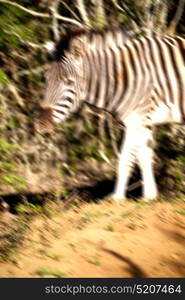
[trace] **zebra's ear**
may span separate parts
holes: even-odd
[[[70,52],[74,57],[75,58],[77,59],[83,57],[85,50],[85,44],[81,37],[76,37],[78,38],[75,38],[71,41],[70,46]]]
[[[48,53],[52,55],[56,50],[56,46],[54,42],[52,41],[48,41],[44,44],[44,48],[48,51]]]
[[[48,41],[44,44],[44,48],[46,49],[48,55],[48,59],[52,61],[53,60],[55,59],[56,53],[56,44],[52,41]]]

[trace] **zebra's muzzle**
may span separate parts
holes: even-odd
[[[54,128],[54,124],[52,118],[52,109],[48,108],[41,108],[41,111],[37,122],[36,123],[35,128],[38,133],[42,134],[46,133],[50,133],[53,132]]]

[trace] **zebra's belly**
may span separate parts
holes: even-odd
[[[157,124],[159,124],[171,122],[181,123],[182,121],[181,113],[177,105],[171,104],[170,107],[166,105],[163,103],[161,103],[155,110],[151,115],[151,120],[154,125]]]

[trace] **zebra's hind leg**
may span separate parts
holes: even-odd
[[[153,200],[157,198],[157,189],[154,175],[153,164],[153,140],[152,129],[148,127],[143,127],[141,130],[141,135],[140,144],[138,148],[137,159],[138,157],[138,162],[140,166],[143,180],[144,187],[143,188],[143,196],[145,200]]]
[[[117,178],[113,194],[111,198],[116,201],[124,201],[126,198],[126,190],[129,178],[136,159],[137,143],[136,145],[135,140],[133,134],[133,128],[131,127],[127,127],[126,130],[125,137],[123,138],[118,165]]]
[[[133,167],[136,161],[136,159],[141,169],[144,187],[143,188],[143,195],[146,200],[153,200],[157,198],[157,189],[153,169],[153,156],[152,141],[153,143],[152,129],[143,125],[142,119],[136,115],[133,117],[129,118],[126,124],[126,132],[125,137],[122,144],[119,162],[118,167],[117,179],[114,191],[112,198],[117,201],[126,199],[126,190],[129,178]]]

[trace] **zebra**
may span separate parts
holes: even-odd
[[[55,48],[54,59],[49,69],[46,73],[46,85],[45,96],[41,103],[42,111],[38,124],[38,130],[52,130],[55,123],[63,121],[72,113],[76,111],[82,101],[86,102],[111,113],[125,126],[125,135],[121,147],[117,170],[117,178],[112,198],[117,201],[126,199],[126,191],[129,178],[135,164],[140,166],[143,185],[143,197],[149,201],[158,198],[158,193],[153,166],[154,143],[153,132],[153,127],[159,124],[172,122],[181,123],[185,120],[185,38],[178,36],[159,35],[132,37],[126,36],[122,30],[110,31],[102,33],[94,32],[79,32],[64,36]]]

